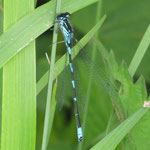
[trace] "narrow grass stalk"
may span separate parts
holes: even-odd
[[[36,8],[37,2],[37,0],[34,0],[34,4]]]
[[[2,111],[2,69],[0,69],[0,135],[1,133],[1,125]],[[0,34],[4,33],[3,32],[3,13],[2,0],[0,0]],[[0,137],[0,144],[1,142],[1,135]]]
[[[0,0],[0,34],[2,34],[3,30],[3,5],[2,0]]]
[[[105,135],[106,136],[109,132],[110,127],[111,129],[111,124],[114,113],[114,109],[112,108],[110,116],[106,130]]]
[[[53,42],[51,43],[56,43],[52,45],[51,60],[50,68],[49,77],[48,87],[47,96],[46,108],[45,115],[44,128],[43,135],[42,146],[41,150],[46,150],[47,142],[49,137],[48,133],[49,129],[49,122],[51,115],[50,117],[51,99],[53,86],[53,82],[54,68],[55,60],[56,52],[56,48],[57,34],[58,24],[55,24],[54,27],[53,38]],[[57,0],[56,7],[56,13],[57,15],[60,11],[61,4],[61,0]]]
[[[49,129],[48,127],[47,137],[46,148],[47,146],[50,138],[50,134],[52,129],[53,121],[55,113],[56,105],[57,103],[55,98],[56,96],[57,82],[55,82],[53,87],[53,91],[52,98],[50,106],[50,110],[49,115],[50,113],[49,122],[49,126],[48,124]]]
[[[142,60],[143,56],[144,58],[144,54],[145,54],[147,49],[148,49],[150,42],[150,26],[149,26],[146,31],[136,51],[136,52],[133,57],[131,62],[129,66],[129,69],[128,69],[131,76],[132,76],[132,78],[135,73]]]

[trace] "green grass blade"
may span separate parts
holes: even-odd
[[[20,53],[6,64],[4,65],[3,70],[3,83],[2,116],[1,139],[1,150],[35,150],[36,116],[36,89],[35,84],[36,86],[35,63],[35,46],[33,41],[29,46],[22,50],[22,52]],[[21,17],[25,15],[30,9],[30,11],[34,9],[34,4],[32,0],[23,1],[17,0],[12,1],[8,0],[4,0],[4,31],[13,24]],[[10,51],[13,51],[13,47],[9,47]],[[6,39],[9,40],[11,39]]]
[[[129,67],[129,71],[132,77],[134,75],[137,69],[140,64],[140,61],[141,63],[143,56],[144,58],[144,54],[145,54],[147,49],[148,49],[150,42],[150,26],[149,26],[146,31],[141,41],[137,50],[136,49],[136,53],[135,53],[133,58],[131,62]]]
[[[106,18],[106,15],[104,15],[98,23],[80,40],[80,43],[83,45],[81,46],[85,46],[94,35],[98,30],[101,26]],[[64,68],[65,57],[67,55],[62,56],[56,63],[54,69],[55,74],[53,80],[56,79],[57,76],[61,73]],[[37,85],[37,96],[43,88],[47,85],[48,81],[48,72],[46,72],[38,82]],[[78,46],[76,46],[72,49],[75,50],[75,53],[72,54],[77,54],[73,56],[72,57],[73,60],[75,56],[76,56],[79,51],[80,50]]]
[[[56,105],[57,103],[55,98],[56,96],[57,83],[55,82],[54,84],[52,98],[50,108],[50,113],[49,113],[51,117],[49,117],[49,121],[48,128],[49,126],[47,134],[46,147],[48,144],[50,136],[53,123],[53,121],[55,113]]]
[[[36,8],[37,2],[37,0],[34,0],[34,4]]]
[[[1,123],[2,113],[1,115],[2,111],[2,69],[0,69],[0,135],[1,133]],[[3,11],[2,4],[2,0],[0,0],[0,35],[3,31]],[[0,144],[1,142],[1,136],[0,138]]]
[[[91,150],[114,150],[116,147],[125,136],[136,124],[144,115],[148,110],[148,109],[141,108],[138,110],[131,116],[123,122],[115,129],[111,132],[104,138],[98,143],[93,147],[92,146]]]
[[[0,0],[0,35],[3,31],[3,13],[2,0]]]
[[[51,27],[55,17],[55,0],[52,1],[32,11],[27,15],[20,20],[14,25],[4,33],[0,36],[0,68],[14,56],[19,52],[25,47],[36,38],[45,31]],[[88,5],[97,1],[98,0],[88,0],[84,1],[76,0],[77,1],[71,0],[63,0],[62,3],[62,12],[68,11],[68,12],[72,13]]]
[[[58,24],[55,24],[54,26],[53,39],[52,43],[56,43],[52,45],[51,58],[50,68],[49,77],[48,86],[47,95],[46,108],[45,113],[44,128],[43,135],[42,148],[40,149],[45,150],[46,150],[47,143],[48,139],[48,134],[47,134],[49,130],[49,121],[51,117],[50,111],[52,110],[50,110],[51,106],[51,100],[53,85],[54,68],[56,54],[56,50],[57,44],[56,45],[57,39],[57,34]],[[60,11],[61,5],[61,0],[57,0],[56,7],[56,13],[57,15]]]

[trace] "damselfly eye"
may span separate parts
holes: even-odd
[[[66,18],[70,18],[70,13],[66,12],[65,15]]]
[[[64,16],[64,13],[60,13],[62,14],[57,15],[56,19],[59,20],[63,20]]]
[[[62,20],[63,17],[59,15],[55,18],[58,20]]]
[[[70,13],[66,12],[64,13],[59,14],[56,18],[58,21],[64,20],[70,18]]]

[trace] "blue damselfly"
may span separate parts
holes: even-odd
[[[65,44],[67,48],[67,51],[69,55],[69,63],[71,74],[72,85],[73,91],[73,98],[75,110],[75,114],[77,125],[77,131],[78,141],[82,141],[83,137],[82,128],[81,126],[79,114],[77,102],[78,101],[77,99],[76,92],[76,88],[74,76],[74,69],[72,64],[71,51],[72,45],[73,47],[72,40],[74,39],[74,35],[73,30],[69,22],[68,21],[68,17],[69,19],[70,15],[67,11],[66,13],[62,13],[57,16],[56,18],[56,22],[58,22],[60,28],[64,38]]]
[[[78,96],[77,89],[76,87],[78,86],[75,79],[75,74],[74,74],[76,70],[74,67],[72,60],[72,52],[71,50],[76,43],[78,43],[74,36],[74,32],[72,27],[68,20],[68,19],[70,16],[70,15],[67,11],[66,13],[62,13],[58,15],[57,14],[56,21],[53,23],[58,23],[64,38],[64,40],[67,50],[67,52],[69,56],[69,65],[71,74],[71,78],[73,93],[73,99],[75,110],[75,114],[77,125],[77,131],[78,141],[82,141],[83,140],[83,136],[82,129],[80,121],[78,104],[79,102]],[[94,71],[94,75],[92,72],[92,75],[94,79],[98,84],[102,83],[102,84],[113,98],[113,99],[117,97],[117,94],[115,86],[111,83],[109,79],[106,75],[99,67],[96,63],[94,63],[92,59],[89,56],[89,55],[82,50],[81,49],[80,55],[77,57],[80,57],[81,63],[82,64],[84,69],[90,74],[89,70],[90,70],[91,67]]]

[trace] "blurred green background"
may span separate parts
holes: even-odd
[[[106,14],[107,18],[105,22],[100,30],[98,35],[100,39],[108,51],[113,50],[118,64],[122,64],[121,63],[123,59],[129,65],[142,37],[148,26],[150,22],[150,15],[149,11],[150,1],[146,0],[140,1],[142,0],[117,0],[113,1],[109,0],[104,0],[106,1],[102,1],[102,14]],[[85,132],[85,140],[83,144],[83,149],[88,149],[104,136],[109,119],[112,109],[112,105],[108,95],[106,91],[102,88],[92,85],[92,90],[90,98],[90,102],[88,108],[88,113],[86,121]],[[67,150],[74,149],[78,149],[78,144],[76,134],[76,124],[74,116],[74,108],[71,102],[69,103],[65,103],[63,108],[60,113],[57,109],[56,111],[50,139],[48,149],[54,149],[52,150],[63,149]],[[76,34],[77,39],[79,39],[89,31],[95,24],[97,9],[97,2],[73,14],[70,19]],[[47,51],[50,57],[52,39],[52,35],[53,31],[49,30],[41,35],[36,41],[37,72],[37,82],[49,68],[45,55]],[[44,115],[45,113],[46,97],[47,87],[42,90],[42,91],[37,98],[37,130],[36,149],[39,150],[41,147],[43,132]],[[141,74],[145,77],[148,89],[149,89],[150,74],[149,63],[150,54],[149,50],[148,50],[140,66],[137,71],[135,77],[135,81]],[[57,51],[57,59],[63,54],[65,49],[64,44],[58,44]],[[37,7],[47,2],[46,0],[38,0]],[[61,41],[63,39],[61,33],[60,33],[57,41]]]

